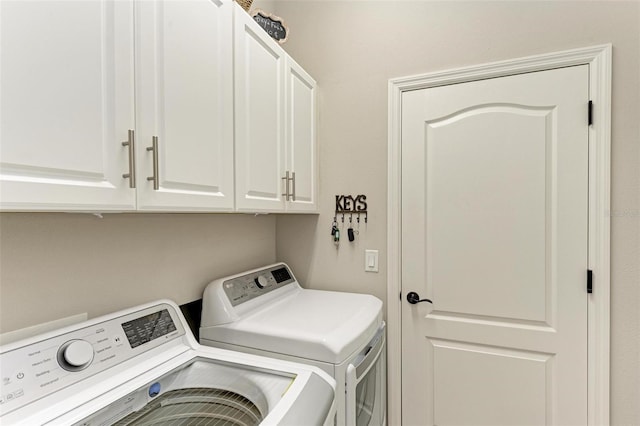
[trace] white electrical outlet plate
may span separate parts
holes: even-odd
[[[379,272],[378,262],[379,258],[379,254],[378,250],[371,250],[367,249],[365,252],[365,272]]]

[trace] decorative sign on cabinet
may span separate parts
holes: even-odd
[[[283,20],[279,17],[259,9],[250,11],[253,18],[263,30],[267,32],[270,36],[281,44],[285,43],[287,40],[289,31]]]
[[[2,69],[0,127],[0,211],[153,211],[218,212],[239,211],[272,212],[317,211],[316,195],[317,175],[315,128],[315,83],[235,2],[224,0],[199,0],[187,2],[137,0],[74,2],[53,0],[48,2],[0,2],[0,33],[4,42],[0,57]],[[265,94],[276,100],[265,115]],[[245,25],[233,34],[233,19]],[[232,92],[234,83],[251,85]],[[234,150],[246,153],[234,161]],[[288,192],[283,177],[289,171]],[[264,38],[249,36],[259,31]],[[246,64],[239,57],[248,54]]]

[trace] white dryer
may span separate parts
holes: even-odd
[[[335,416],[333,379],[323,372],[305,365],[201,346],[196,342],[178,306],[169,301],[161,301],[130,309],[0,348],[1,391],[0,420],[1,425],[113,425],[290,425],[333,424]]]
[[[382,301],[370,295],[303,289],[296,280],[290,268],[284,262],[216,280],[207,285],[203,298],[200,338],[200,344],[274,357],[316,366],[330,374],[336,379],[337,425],[379,426],[386,423],[386,349],[385,326],[382,317]]]

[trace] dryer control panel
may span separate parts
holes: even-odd
[[[272,291],[283,287],[296,281],[293,275],[286,265],[281,264],[265,269],[228,279],[223,282],[223,289],[232,306],[237,306],[243,303],[261,296]]]
[[[159,304],[154,306],[131,312],[127,312],[117,317],[104,317],[64,329],[59,333],[50,333],[42,335],[42,339],[36,338],[13,344],[1,348],[0,359],[0,415],[4,415],[23,406],[89,378],[103,371],[163,345],[171,344],[185,334],[185,329],[174,307],[168,304]]]

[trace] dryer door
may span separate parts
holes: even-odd
[[[354,359],[347,367],[346,382],[346,424],[360,426],[383,426],[386,422],[386,350],[385,323],[369,344]]]

